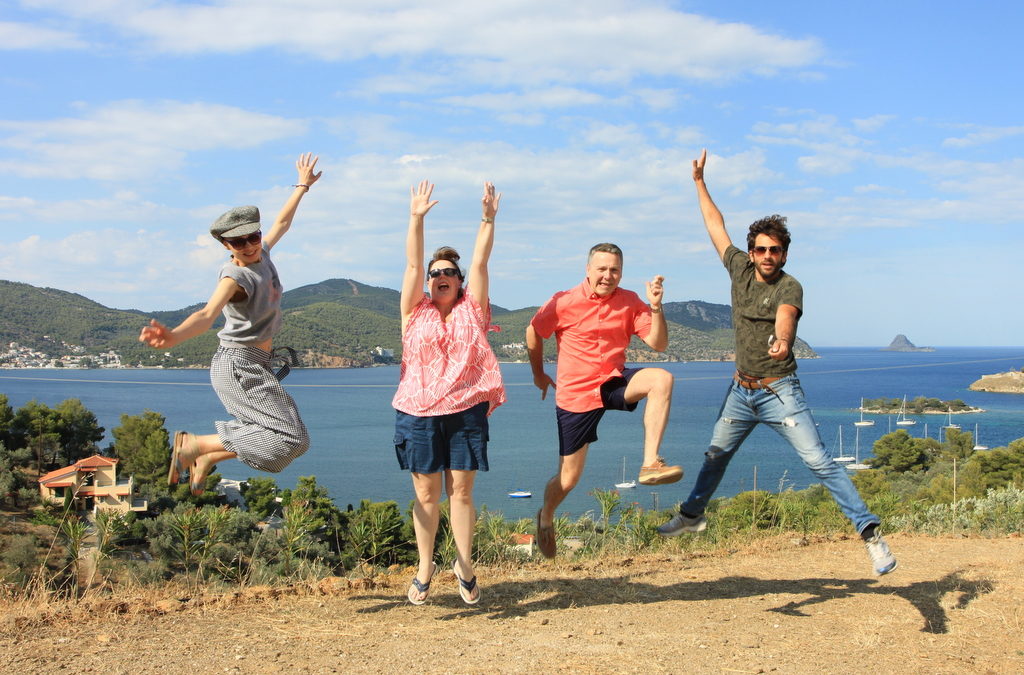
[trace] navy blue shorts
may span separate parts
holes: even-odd
[[[489,467],[487,459],[487,443],[489,439],[488,413],[490,404],[485,401],[461,412],[438,416],[414,416],[397,410],[394,444],[399,464],[403,470],[425,474],[437,473],[447,469],[474,471],[487,471]]]
[[[556,407],[556,413],[559,441],[559,456],[572,455],[585,445],[598,440],[597,428],[606,410],[621,410],[631,412],[637,408],[638,403],[626,403],[625,398],[625,391],[628,383],[641,368],[624,368],[622,372],[623,376],[611,378],[601,385],[601,396],[604,407],[580,413],[572,412]]]

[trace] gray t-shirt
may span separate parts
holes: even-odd
[[[732,311],[735,334],[737,368],[746,374],[758,377],[773,377],[784,376],[795,372],[797,365],[790,346],[790,353],[785,360],[773,361],[768,355],[768,338],[775,333],[775,322],[778,307],[783,304],[795,306],[798,311],[798,319],[802,312],[802,287],[796,279],[782,271],[778,277],[770,282],[761,282],[756,279],[754,265],[747,254],[734,246],[729,246],[723,257],[723,263],[729,272],[732,282]]]
[[[223,311],[225,322],[224,328],[218,332],[221,345],[227,347],[244,347],[265,341],[275,336],[279,330],[282,322],[280,307],[282,288],[276,268],[271,260],[268,250],[264,245],[260,262],[241,267],[230,260],[220,270],[219,279],[232,278],[245,292],[248,296],[240,302],[228,302]]]

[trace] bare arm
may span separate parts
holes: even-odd
[[[482,201],[482,215],[468,276],[468,286],[482,307],[486,312],[489,305],[489,286],[488,263],[493,245],[494,223],[500,200],[501,194],[495,192],[494,184],[486,181]]]
[[[799,311],[794,305],[782,304],[777,309],[775,325],[775,339],[768,350],[768,354],[771,359],[779,361],[784,360],[790,354],[795,338]]]
[[[154,319],[140,331],[139,341],[157,349],[169,349],[208,330],[226,305],[241,288],[233,279],[225,277],[221,279],[206,306],[190,315],[178,326],[172,330],[161,324]]]
[[[296,163],[296,168],[298,172],[298,178],[296,186],[279,213],[273,225],[268,233],[264,235],[263,241],[267,248],[271,249],[290,229],[294,215],[303,196],[309,191],[310,187],[320,178],[322,171],[313,173],[319,157],[314,157],[310,152],[300,156]]]
[[[413,310],[423,297],[424,273],[423,263],[424,253],[424,218],[427,212],[439,202],[430,199],[434,186],[425,180],[410,189],[410,216],[406,242],[406,253],[407,261],[403,279],[400,299],[401,327],[403,335],[408,320]]]
[[[698,160],[693,160],[693,179],[696,186],[700,208],[706,228],[720,259],[724,258],[725,251],[732,243],[726,230],[723,216],[713,201],[709,193],[704,180],[704,170],[707,154],[706,148]]]
[[[647,298],[651,307],[652,315],[652,322],[651,329],[647,336],[643,338],[645,343],[656,351],[663,352],[668,346],[667,324],[662,310],[663,298],[663,286],[664,276],[656,275],[653,280],[646,283]]]
[[[543,350],[544,340],[537,334],[532,325],[528,325],[526,331],[526,346],[530,362],[533,375],[534,383],[541,391],[542,395],[542,400],[545,399],[548,387],[555,389],[556,387],[555,383],[549,375],[545,372],[543,362]]]

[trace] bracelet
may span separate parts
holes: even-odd
[[[482,217],[481,220],[483,222],[493,224],[494,222],[494,218],[492,217]]]
[[[302,187],[306,188],[307,193],[310,189],[310,185],[306,184],[296,184],[291,187],[295,188]]]
[[[662,313],[663,309],[661,306],[660,306],[656,308],[652,306],[650,307],[652,313]]]

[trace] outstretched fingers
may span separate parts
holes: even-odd
[[[706,149],[703,149],[699,159],[695,159],[692,164],[693,168],[693,180],[698,181],[703,180],[703,174],[706,161],[707,153]]]

